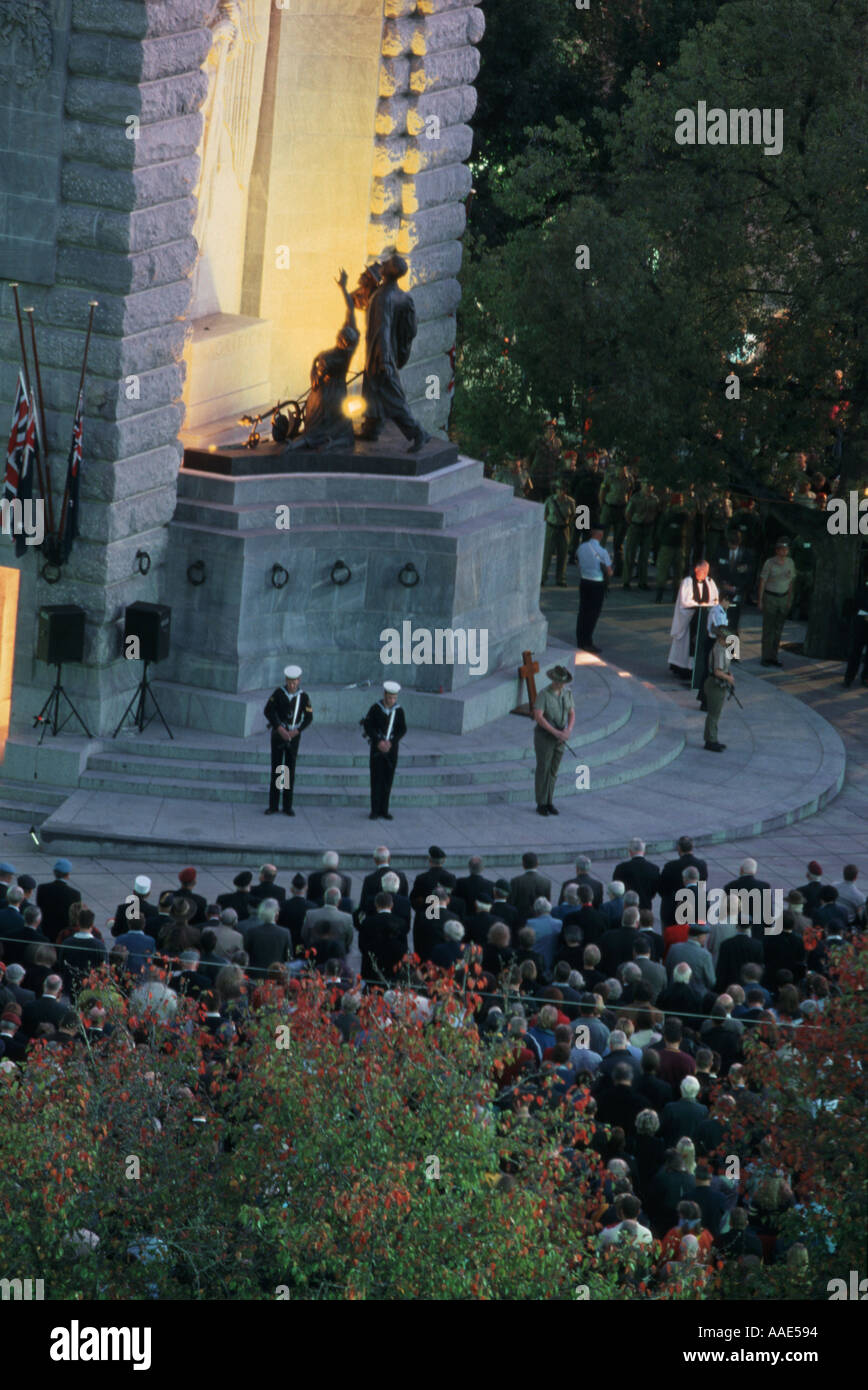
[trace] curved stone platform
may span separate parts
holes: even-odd
[[[662,692],[627,671],[565,648],[550,648],[543,663],[575,661],[576,728],[558,781],[558,819],[535,815],[531,723],[510,715],[464,736],[412,730],[403,749],[394,790],[392,824],[368,822],[367,748],[355,725],[315,725],[307,734],[298,767],[295,819],[262,817],[267,780],[267,735],[239,739],[181,731],[171,743],[163,732],[90,743],[63,738],[39,754],[37,788],[78,754],[82,770],[61,805],[40,803],[34,784],[0,784],[0,804],[15,803],[22,818],[42,804],[44,841],[80,853],[179,858],[208,863],[266,857],[287,868],[309,864],[312,850],[337,847],[349,868],[368,865],[372,846],[384,838],[407,865],[422,864],[432,841],[459,857],[477,848],[491,865],[513,864],[524,848],[537,848],[543,862],[558,863],[586,850],[601,859],[622,854],[631,835],[642,835],[653,852],[665,851],[686,831],[705,844],[751,837],[812,815],[837,794],[843,782],[846,756],[838,733],[808,706],[742,670],[738,681],[744,712],[729,703],[725,715],[726,755],[710,755],[702,746],[703,719],[692,691]],[[53,776],[51,802],[60,794]]]

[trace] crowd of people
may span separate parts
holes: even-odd
[[[731,908],[706,923],[701,908],[709,870],[685,837],[676,857],[658,867],[636,839],[606,884],[582,855],[567,881],[554,885],[530,850],[512,877],[488,876],[478,855],[457,876],[436,844],[412,881],[379,846],[357,892],[333,850],[309,874],[293,873],[285,885],[273,863],[237,873],[230,891],[210,902],[198,891],[195,867],[181,869],[176,885],[154,894],[150,878],[138,874],[110,920],[100,927],[72,880],[72,864],[59,858],[47,883],[0,863],[0,1070],[26,1069],[32,1048],[52,1048],[60,1057],[99,1045],[112,1031],[106,989],[123,991],[134,1011],[170,1026],[185,995],[196,1003],[202,1036],[212,1048],[244,1048],[246,1026],[264,983],[291,992],[315,971],[323,977],[336,1041],[357,1049],[371,1043],[359,1011],[366,992],[380,992],[387,1001],[408,992],[422,1020],[435,1013],[430,983],[443,970],[463,989],[472,978],[475,1004],[466,1021],[490,1050],[496,1106],[526,1114],[536,1092],[580,1107],[605,1170],[591,1214],[601,1251],[618,1242],[641,1254],[644,1278],[703,1280],[712,1260],[798,1264],[808,1256],[802,1241],[781,1238],[781,1219],[804,1200],[798,1174],[782,1171],[769,1147],[761,1093],[749,1080],[747,1041],[753,1032],[775,1053],[801,1046],[836,995],[840,953],[865,932],[867,906],[856,865],[844,865],[836,883],[814,859],[771,925],[757,863],[746,859],[738,876],[724,886]],[[740,1155],[741,1174],[731,1176],[732,1154]]]

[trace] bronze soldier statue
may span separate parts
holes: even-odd
[[[408,360],[417,329],[416,315],[412,297],[400,289],[397,283],[408,271],[408,265],[402,256],[392,255],[382,265],[383,282],[371,297],[367,314],[366,357],[363,381],[363,395],[367,407],[361,438],[377,439],[386,420],[393,419],[410,443],[411,452],[418,452],[430,438],[410,411],[399,373]]]

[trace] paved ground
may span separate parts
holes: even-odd
[[[865,737],[868,718],[868,691],[841,689],[842,668],[838,663],[816,662],[784,651],[784,669],[769,675],[758,664],[758,614],[749,610],[742,627],[744,670],[762,679],[769,692],[777,684],[836,728],[848,753],[844,788],[827,808],[803,822],[754,837],[710,846],[703,852],[709,863],[711,885],[719,885],[735,874],[742,859],[749,855],[758,859],[764,876],[775,886],[789,887],[804,882],[806,861],[818,858],[828,879],[839,880],[844,862],[857,862],[868,881],[868,748]],[[686,703],[690,698],[668,674],[666,659],[670,606],[656,607],[646,594],[623,594],[616,589],[611,595],[596,635],[606,659]],[[175,865],[101,857],[75,860],[75,881],[100,918],[108,915],[129,890],[134,873],[145,871],[153,878],[155,888],[174,886]],[[53,847],[35,848],[20,824],[0,822],[0,858],[11,860],[19,870],[46,877],[57,852]],[[726,755],[695,754],[720,767],[722,808],[744,803],[745,819],[750,822],[752,807],[739,784],[740,753],[730,734],[731,704],[725,711],[722,735],[729,746]],[[575,618],[575,570],[570,570],[571,589],[546,591],[545,603],[554,636],[571,642]],[[201,868],[199,890],[210,897],[231,887],[231,878],[242,864],[253,868],[241,854],[238,861]],[[528,847],[537,847],[549,823],[522,813],[522,823],[526,822]],[[763,797],[773,803],[778,775],[787,775],[785,760],[769,768]],[[563,862],[545,868],[557,883],[572,869],[565,853]],[[595,871],[604,879],[610,874],[614,859],[595,860]],[[624,841],[633,833],[629,800],[624,807]],[[377,837],[389,840],[393,826],[376,825]],[[795,746],[789,756],[797,768],[805,750]],[[785,642],[802,635],[795,623],[785,632]],[[488,820],[488,808],[482,808],[478,823],[482,829]],[[577,835],[575,850],[580,853],[585,845]],[[690,815],[685,811],[685,831],[690,829]],[[363,873],[353,873],[356,888]],[[698,714],[689,714],[701,730]],[[467,854],[478,846],[468,841]]]

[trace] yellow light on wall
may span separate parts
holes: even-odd
[[[0,763],[3,759],[10,722],[15,643],[20,575],[18,569],[0,568]]]

